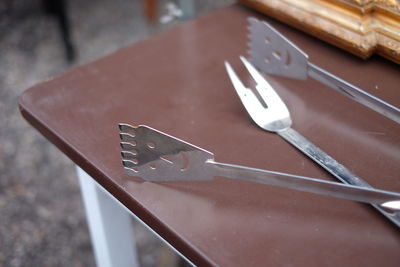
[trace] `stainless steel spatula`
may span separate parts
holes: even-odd
[[[249,46],[250,62],[259,69],[267,74],[272,74],[297,79],[306,80],[308,76],[313,78],[354,100],[400,124],[400,109],[388,103],[347,82],[308,61],[308,55],[266,22],[260,21],[252,17],[248,19],[249,23]]]
[[[312,178],[265,170],[218,162],[214,161],[214,155],[210,152],[144,125],[137,126],[122,123],[119,124],[122,153],[122,163],[128,175],[140,177],[145,180],[154,182],[175,181],[200,181],[211,180],[215,176],[220,176],[237,179],[313,193],[380,205],[393,211],[400,211],[400,194],[398,193],[344,184]]]

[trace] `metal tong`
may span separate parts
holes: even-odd
[[[243,166],[231,164],[216,162],[213,153],[161,132],[144,125],[137,126],[121,123],[119,127],[120,131],[122,163],[127,174],[133,176],[140,177],[147,181],[157,182],[174,181],[204,181],[211,180],[215,176],[221,176],[253,182],[323,195],[369,203],[376,204],[394,211],[400,211],[400,194],[393,192],[344,184],[312,178]]]
[[[248,19],[249,23],[249,46],[250,62],[261,70],[267,74],[272,74],[297,79],[306,80],[308,76],[322,83],[373,110],[400,124],[400,109],[374,96],[317,66],[308,61],[308,55],[266,22],[251,18]]]

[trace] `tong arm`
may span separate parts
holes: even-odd
[[[400,109],[378,98],[355,86],[345,81],[321,68],[309,62],[308,65],[308,75],[314,79],[324,84],[356,101],[398,123],[400,123]]]
[[[400,212],[400,193],[398,193],[371,188],[334,182],[330,181],[283,173],[260,169],[224,163],[216,162],[212,160],[209,160],[205,163],[214,170],[214,176],[221,176],[229,178],[238,179],[253,182],[295,190],[346,199],[377,205],[381,205],[394,212]]]

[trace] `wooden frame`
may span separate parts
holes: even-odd
[[[379,54],[399,64],[400,64],[400,2],[396,0],[298,0],[294,1],[290,0],[238,0],[240,2],[297,28],[365,59],[375,53]]]

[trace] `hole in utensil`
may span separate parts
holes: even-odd
[[[277,60],[281,60],[281,53],[277,51],[273,51],[275,52],[272,52],[272,54]]]
[[[149,165],[150,169],[154,169],[152,170],[156,169],[156,165],[155,164],[151,164]]]
[[[284,65],[285,68],[288,68],[291,63],[291,57],[289,52],[287,51],[286,50],[286,55],[287,55]]]
[[[181,172],[182,171],[188,170],[187,169],[189,165],[189,160],[187,155],[185,154],[187,153],[182,152],[180,153],[182,160]]]
[[[147,144],[148,148],[153,149],[157,146],[156,145],[155,143],[151,141],[152,142],[148,142]]]
[[[269,57],[265,57],[264,59],[265,63],[269,64],[270,62],[270,61]]]
[[[138,159],[136,158],[132,159],[131,158],[132,163],[136,165],[139,163]]]
[[[266,44],[269,44],[271,41],[270,37],[268,36],[266,36],[265,41]]]

